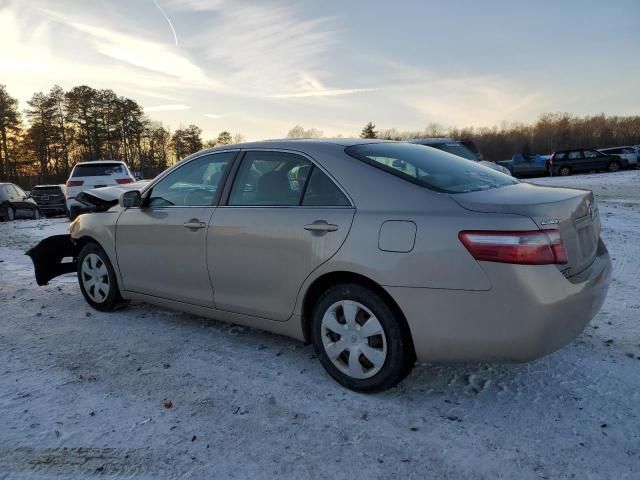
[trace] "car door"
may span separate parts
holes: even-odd
[[[11,201],[17,214],[22,216],[26,215],[30,215],[33,208],[31,203],[27,200],[28,198],[27,194],[21,188],[14,184],[9,186],[10,193],[12,191],[12,197]]]
[[[223,183],[237,151],[226,151],[197,157],[171,171],[145,191],[141,208],[129,208],[120,215],[116,229],[116,252],[124,290],[170,299],[201,306],[213,307],[213,291],[207,267],[207,232],[209,223],[220,195],[219,187]]]
[[[208,238],[208,262],[214,289],[215,308],[284,322],[291,316],[300,287],[309,274],[336,253],[346,238],[352,222],[355,210],[347,196],[329,175],[309,158],[297,153],[268,150],[251,150],[245,152],[228,193],[225,205],[220,205],[212,216]]]
[[[583,171],[589,169],[585,163],[581,150],[575,150],[567,153],[566,160],[568,164],[572,171]]]
[[[607,169],[610,157],[609,155],[595,150],[584,150],[583,152],[585,163],[589,170],[603,170]]]

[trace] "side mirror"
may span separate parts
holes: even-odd
[[[120,204],[123,208],[127,208],[140,207],[142,202],[140,192],[136,190],[128,191],[123,193],[120,198]]]

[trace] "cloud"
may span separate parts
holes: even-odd
[[[201,51],[201,61],[210,63],[218,71],[224,71],[225,82],[234,87],[234,94],[263,97],[279,91],[289,92],[294,91],[301,72],[320,71],[339,36],[335,29],[335,19],[331,17],[304,18],[298,12],[299,4],[272,1],[256,3],[237,1],[231,2],[196,0],[174,0],[168,5],[178,13],[198,12],[198,25],[192,27],[193,34],[187,39],[181,39],[181,45]]]
[[[299,90],[295,92],[266,95],[266,98],[300,98],[319,97],[338,96],[369,92],[377,90],[376,88],[362,88],[334,89],[325,87],[316,77],[308,73],[301,73],[299,79],[298,84]]]
[[[172,111],[176,111],[187,110],[191,108],[190,106],[182,104],[165,104],[167,105],[148,106],[144,107],[146,112],[155,112]]]
[[[219,119],[223,117],[224,116],[220,114],[216,114],[208,113],[203,115],[205,116],[212,119]]]

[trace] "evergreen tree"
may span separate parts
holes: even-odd
[[[10,169],[9,148],[9,141],[10,133],[19,131],[20,127],[20,116],[18,110],[18,101],[9,95],[5,86],[0,84],[0,180],[8,177]]]
[[[363,129],[360,136],[362,138],[369,139],[373,139],[377,138],[377,133],[378,133],[375,129],[375,124],[372,123],[374,122],[368,122]]]

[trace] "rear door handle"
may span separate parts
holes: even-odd
[[[202,222],[197,219],[192,219],[182,225],[186,228],[193,229],[201,229],[206,227],[206,223]]]
[[[305,225],[303,229],[313,232],[332,232],[338,230],[338,226],[334,224],[330,224],[323,220],[317,220],[310,224]]]

